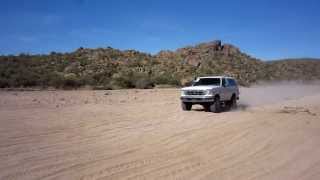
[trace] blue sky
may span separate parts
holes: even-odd
[[[133,49],[154,54],[163,49],[173,50],[177,48],[198,43],[220,39],[224,42],[236,45],[244,52],[252,56],[266,60],[293,57],[320,57],[320,1],[314,0],[237,0],[222,1],[206,0],[189,1],[183,0],[135,0],[24,0],[1,0],[0,13],[0,54],[36,53],[48,53],[52,51],[65,52],[72,51],[80,47],[105,47],[109,46],[121,49]]]

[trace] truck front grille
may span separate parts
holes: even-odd
[[[199,90],[189,90],[191,91],[186,91],[186,95],[205,95],[205,91]]]

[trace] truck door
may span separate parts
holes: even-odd
[[[237,93],[237,87],[233,79],[228,78],[227,81],[228,81],[227,85],[228,83],[227,89],[228,87],[228,100],[230,100],[233,94],[233,93]]]
[[[229,92],[228,87],[228,83],[226,78],[222,78],[222,90],[220,96],[221,96],[221,100],[223,101],[228,100],[229,93],[228,90]]]
[[[225,97],[224,97],[225,99],[223,100],[231,100],[232,95],[235,91],[235,87],[236,88],[233,83],[232,81],[233,80],[229,78],[225,78],[225,89],[224,87],[225,93]]]

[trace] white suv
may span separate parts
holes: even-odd
[[[239,98],[239,91],[238,86],[234,78],[230,77],[222,76],[210,76],[206,77],[198,77],[194,82],[193,80],[192,86],[181,88],[181,101],[182,109],[186,111],[190,111],[193,104],[199,104],[203,106],[206,111],[210,111],[216,113],[221,112],[222,107],[233,108],[237,107],[237,101]]]

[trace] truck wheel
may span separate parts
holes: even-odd
[[[181,106],[184,111],[190,111],[192,107],[192,104],[191,103],[183,102],[182,101]]]
[[[237,101],[235,96],[233,95],[229,103],[230,103],[230,109],[236,109],[237,107]]]
[[[205,112],[210,112],[210,104],[204,104],[202,105],[203,107]]]
[[[215,99],[214,103],[210,105],[210,111],[215,113],[219,113],[221,111],[221,107],[220,98],[219,97],[215,97]]]

